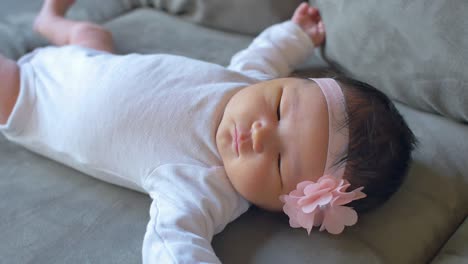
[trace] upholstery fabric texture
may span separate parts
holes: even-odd
[[[240,33],[249,34],[256,34],[272,24],[280,22],[289,19],[291,15],[297,6],[303,0],[290,0],[286,1],[276,0],[238,0],[234,1],[218,0],[146,0],[149,4],[159,9],[164,10],[171,14],[177,15],[189,21],[209,27]]]
[[[421,110],[444,115],[463,122],[468,122],[468,94],[466,90],[468,86],[468,18],[468,3],[463,0],[444,1],[430,0],[421,0],[411,1],[401,0],[391,1],[363,0],[350,1],[342,0],[315,0],[311,1],[318,6],[325,23],[327,32],[327,44],[324,50],[325,57],[343,72],[360,80],[365,81],[377,87],[396,100]]]
[[[436,257],[433,263],[438,264],[451,264],[466,263],[468,259],[468,249],[467,245],[468,237],[468,221],[465,217],[465,220],[458,230],[451,238],[441,251]]]
[[[463,14],[467,13],[460,0],[453,1],[445,7],[435,1],[370,1],[319,0],[328,33],[325,54],[338,67],[353,76],[377,86],[400,102],[397,106],[419,140],[409,174],[401,189],[379,209],[359,216],[358,224],[345,230],[343,234],[336,236],[314,230],[309,237],[304,230],[289,228],[287,217],[252,208],[215,237],[212,242],[215,252],[224,263],[409,263],[426,263],[447,264],[468,262],[467,250],[468,180],[468,134],[466,96],[467,28]],[[141,263],[141,247],[149,215],[150,198],[143,194],[105,183],[35,154],[9,142],[0,134],[0,263]],[[234,3],[246,6],[235,6],[239,12],[263,3],[278,7],[281,1],[228,1],[217,19],[204,18],[213,23],[211,28],[204,27],[202,22],[181,11],[201,4],[215,12],[222,1],[78,0],[69,13],[70,18],[91,20],[101,23],[112,31],[118,53],[150,53],[163,52],[187,56],[226,65],[233,54],[250,43],[252,36],[218,29],[223,28],[251,34],[281,17],[275,13],[269,20],[250,20],[240,15],[238,21],[231,17],[222,24],[221,13],[227,14]],[[0,5],[0,53],[15,59],[38,46],[47,45],[46,41],[32,32],[31,25],[41,1],[19,0],[1,0]],[[303,71],[301,76],[314,77],[324,72]],[[437,33],[437,25],[451,29],[449,34]],[[457,87],[450,80],[465,82],[464,86]],[[377,12],[379,6],[390,10]],[[418,36],[415,42],[409,40],[413,35]],[[374,32],[366,38],[365,32]]]

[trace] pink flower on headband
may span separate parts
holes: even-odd
[[[323,175],[316,183],[312,181],[303,181],[298,184],[296,190],[294,190],[288,195],[281,195],[280,200],[285,203],[283,207],[284,212],[290,217],[289,223],[291,227],[295,228],[302,227],[306,229],[309,235],[313,226],[320,226],[320,231],[326,230],[332,234],[338,234],[342,232],[345,226],[353,226],[357,221],[358,217],[355,210],[345,205],[352,201],[366,197],[362,191],[363,187],[358,188],[350,192],[345,191],[350,185],[348,181],[341,179],[337,179],[330,175]]]

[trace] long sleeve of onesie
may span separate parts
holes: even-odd
[[[290,21],[287,21],[282,23],[273,25],[264,31],[250,44],[248,48],[241,51],[234,55],[228,67],[229,69],[241,72],[252,77],[263,80],[286,77],[293,71],[296,66],[303,62],[312,54],[314,47],[313,43],[304,31],[296,24]]]
[[[225,172],[223,167],[211,168],[203,168],[195,166],[179,165],[167,165],[159,168],[154,173],[158,177],[148,177],[145,183],[145,188],[149,193],[153,200],[150,211],[150,220],[147,227],[143,244],[143,263],[175,263],[179,264],[184,263],[190,264],[195,263],[221,263],[211,245],[211,240],[214,235],[224,229],[225,225],[235,219],[247,209],[247,205],[243,199],[235,194],[228,188],[229,184],[227,178],[203,177],[203,175],[214,175]],[[226,208],[236,208],[232,211],[226,211]],[[181,192],[185,198],[180,199]],[[185,177],[187,181],[179,181]],[[195,179],[204,179],[201,182]],[[177,175],[178,180],[172,175]],[[164,191],[170,189],[170,192]]]

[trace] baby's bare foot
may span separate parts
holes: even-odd
[[[48,26],[52,23],[55,18],[63,18],[68,10],[73,4],[76,0],[44,0],[43,6],[40,11],[35,20],[33,27],[36,32],[42,34],[46,31]]]

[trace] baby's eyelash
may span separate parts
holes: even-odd
[[[279,95],[279,99],[277,105],[277,117],[278,121],[281,120],[281,103],[283,90],[282,88]]]
[[[281,167],[281,154],[278,154],[278,168],[280,171]]]
[[[281,154],[278,154],[278,171],[280,176],[280,180],[282,184],[281,169]]]
[[[279,122],[281,119],[281,105],[283,90],[283,88],[281,88],[279,92],[279,93],[277,101],[277,118]],[[281,153],[278,153],[278,174],[279,172],[281,186],[283,186],[283,182],[281,174]]]

